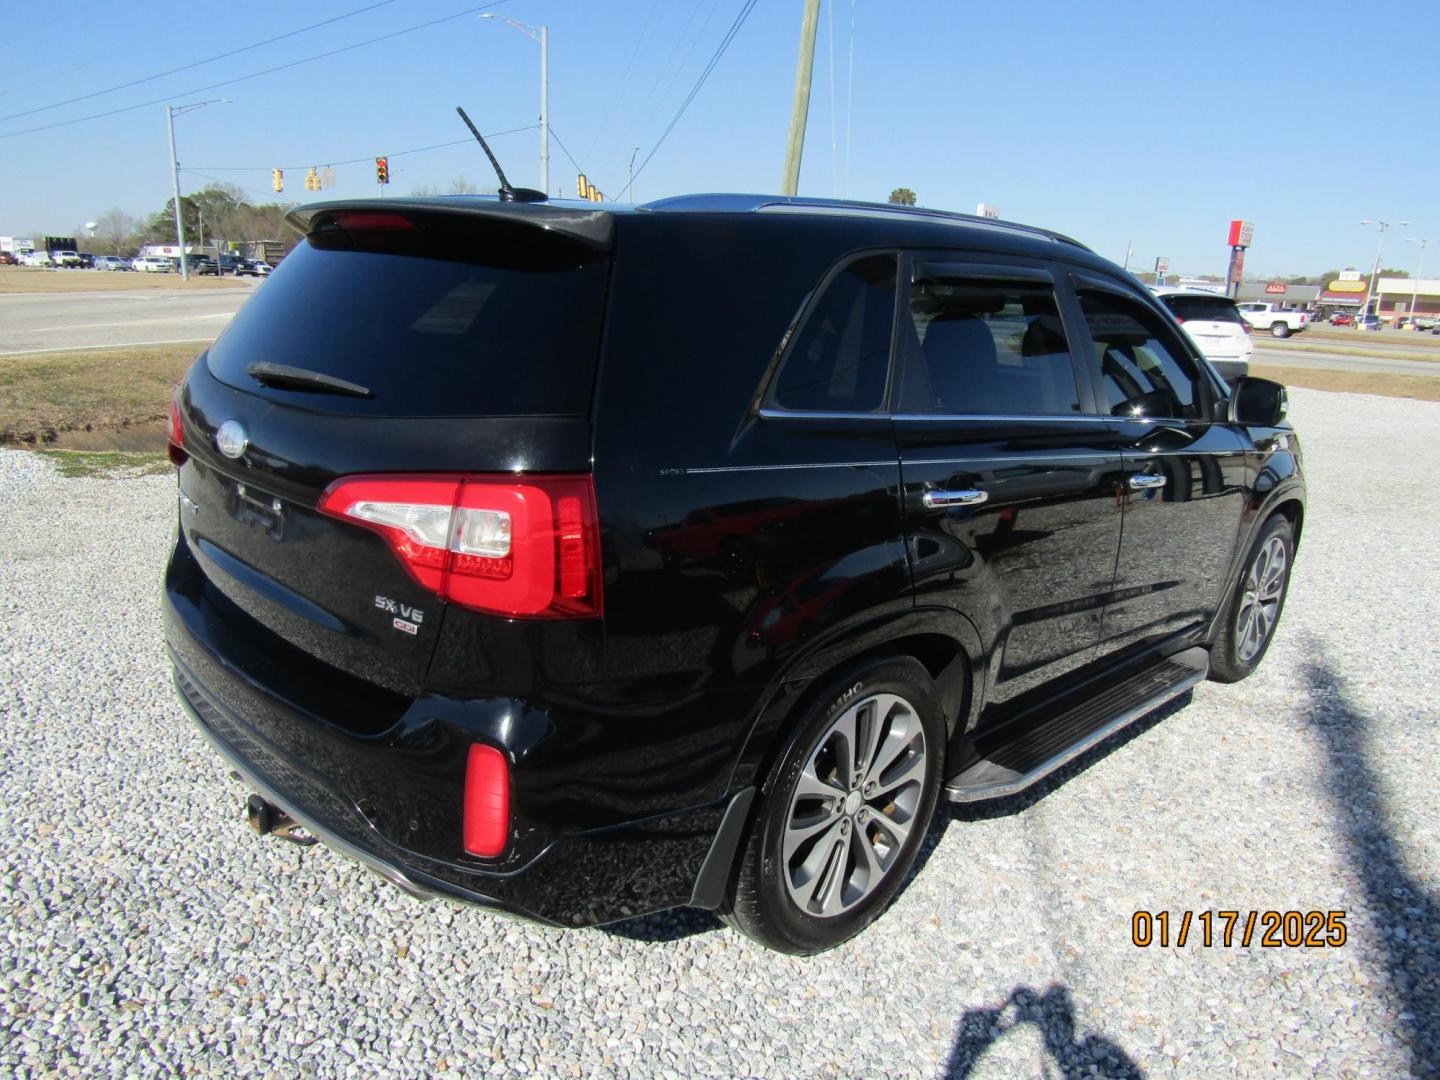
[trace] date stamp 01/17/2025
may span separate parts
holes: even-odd
[[[1347,942],[1346,911],[1290,911],[1186,910],[1177,913],[1137,911],[1132,915],[1131,936],[1133,945],[1143,948],[1196,945],[1204,947],[1249,947],[1253,944],[1264,948],[1341,947]]]

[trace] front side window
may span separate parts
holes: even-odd
[[[1111,413],[1116,416],[1191,418],[1199,417],[1197,372],[1184,354],[1172,348],[1158,316],[1142,305],[1106,291],[1081,289],[1078,296],[1102,372],[1104,390]]]
[[[893,254],[866,256],[851,262],[830,280],[805,317],[781,364],[771,395],[772,404],[787,410],[817,412],[872,412],[882,407],[887,381],[894,314],[897,259]]]
[[[915,341],[907,368],[902,407],[904,412],[961,415],[1075,415],[1081,408],[1072,359],[1052,289],[1049,285],[963,280],[919,279],[911,286],[910,315]]]

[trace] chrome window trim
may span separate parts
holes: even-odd
[[[771,471],[822,468],[898,468],[900,461],[896,458],[880,461],[858,462],[827,462],[751,465],[741,465],[706,467],[688,467],[683,470],[686,475]]]
[[[1004,421],[1017,422],[1108,423],[1151,424],[1178,418],[1118,417],[1095,414],[1075,415],[991,414],[893,413],[849,413],[839,412],[827,413],[792,411],[765,406],[758,410],[759,416],[765,419],[886,420],[939,422],[947,421],[986,422]]]

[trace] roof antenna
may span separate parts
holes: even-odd
[[[506,202],[516,201],[527,202],[546,201],[548,197],[546,193],[534,189],[524,188],[512,188],[498,161],[481,134],[461,106],[457,105],[456,110],[485,152],[499,179],[498,195],[500,200]]]

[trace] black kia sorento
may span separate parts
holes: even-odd
[[[1146,288],[1075,241],[1045,230],[914,208],[753,196],[690,196],[634,207],[470,197],[312,203],[289,215],[302,239],[187,375],[171,411],[180,526],[165,580],[165,627],[179,693],[193,719],[253,788],[251,824],[297,841],[318,838],[415,894],[453,897],[555,925],[594,925],[684,904],[713,910],[770,947],[803,954],[841,943],[877,917],[906,879],[939,800],[979,801],[1013,794],[1206,677],[1237,681],[1258,665],[1274,635],[1304,517],[1301,455],[1278,384],[1247,378],[1229,391]]]

